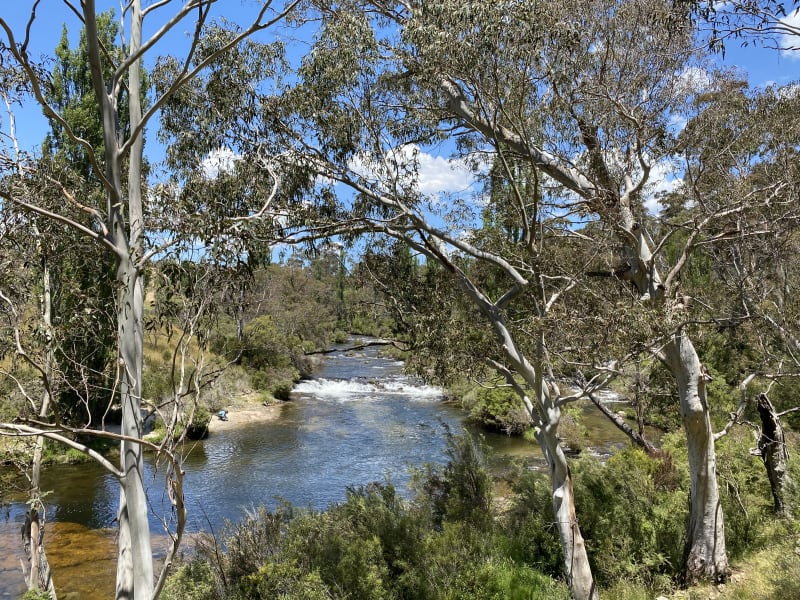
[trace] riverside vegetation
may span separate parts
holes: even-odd
[[[299,598],[534,600],[569,599],[570,593],[561,580],[561,548],[547,508],[551,485],[543,474],[522,470],[516,473],[503,501],[495,497],[482,446],[471,436],[448,435],[448,464],[417,469],[411,498],[405,499],[387,482],[349,489],[345,501],[319,513],[286,505],[272,512],[260,508],[238,523],[230,523],[218,537],[202,535],[169,580],[162,596],[165,600],[197,600]],[[644,600],[673,591],[684,547],[688,472],[680,435],[664,439],[664,456],[654,459],[638,449],[621,450],[604,463],[587,455],[574,463],[577,497],[581,505],[580,518],[603,595],[620,600]],[[727,510],[735,578],[725,594],[719,591],[726,586],[691,588],[679,597],[701,599],[709,597],[779,599],[795,597],[800,591],[800,556],[796,526],[790,521],[775,521],[763,473],[744,451],[748,436],[736,436],[719,452],[728,464],[721,474],[726,484],[722,500]],[[764,561],[775,561],[764,571]]]
[[[800,154],[800,97],[796,81],[752,86],[741,73],[712,66],[724,46],[739,40],[797,53],[797,29],[784,2],[625,0],[490,2],[483,0],[321,0],[242,3],[233,22],[215,0],[125,2],[122,14],[100,12],[110,1],[65,2],[63,35],[48,56],[53,29],[30,0],[26,9],[0,14],[0,92],[6,108],[0,130],[0,431],[23,476],[33,515],[45,496],[38,483],[43,457],[57,445],[91,457],[119,484],[116,598],[144,600],[186,592],[201,597],[418,598],[506,597],[643,598],[687,587],[687,595],[778,598],[798,595],[795,455],[800,364]],[[495,429],[527,435],[538,444],[547,465],[543,474],[519,473],[497,503],[473,441],[452,437],[447,467],[421,467],[413,496],[403,501],[388,483],[351,490],[346,502],[320,514],[294,509],[255,514],[178,564],[186,517],[181,446],[232,394],[260,402],[287,396],[292,381],[310,371],[310,357],[346,332],[385,336],[403,351],[408,370],[465,398],[473,418]],[[579,403],[610,387],[628,401],[624,414],[605,412],[634,444],[602,462],[582,451]],[[169,545],[163,562],[155,563],[144,477],[143,451],[156,452],[168,494]],[[20,140],[13,111],[28,104],[41,108],[49,127],[44,140]],[[749,588],[736,582],[736,568],[767,563]],[[163,162],[149,162],[145,130],[163,143]],[[431,163],[465,175],[458,185],[443,182]],[[31,553],[29,587],[36,589],[42,546]],[[163,428],[159,444],[144,438],[150,418]],[[190,31],[186,46],[171,47],[172,30]],[[97,444],[118,446],[118,461],[96,451]],[[41,546],[35,517],[28,536]]]

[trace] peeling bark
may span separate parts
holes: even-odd
[[[584,540],[579,527],[576,512],[571,474],[566,457],[559,443],[557,432],[560,410],[556,406],[549,412],[550,422],[538,432],[537,438],[548,463],[552,489],[552,502],[556,525],[561,543],[567,582],[574,600],[598,600],[599,596],[593,578]]]
[[[782,515],[786,514],[785,492],[788,481],[788,451],[780,419],[766,394],[762,393],[758,395],[757,408],[762,424],[761,433],[758,440],[757,453],[761,458],[766,469],[774,501],[774,509],[777,515]]]

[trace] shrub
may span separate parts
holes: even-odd
[[[208,427],[212,417],[210,412],[205,406],[196,406],[192,415],[192,419],[186,427],[186,437],[190,440],[196,440],[205,439],[208,435]]]
[[[213,571],[208,563],[200,559],[194,559],[178,568],[167,580],[161,593],[160,600],[217,600],[216,585]]]
[[[554,523],[551,484],[547,476],[536,471],[520,470],[512,487],[513,492],[511,506],[504,515],[503,526],[508,555],[517,562],[525,564],[554,577],[559,577],[563,572],[563,553]]]
[[[50,600],[50,595],[46,591],[40,590],[28,590],[19,600]]]
[[[267,315],[255,318],[245,326],[241,349],[241,360],[243,364],[255,370],[263,370],[269,367],[288,367],[290,363],[290,353],[283,333],[279,331],[271,317]]]
[[[275,398],[279,400],[286,401],[290,400],[291,392],[295,384],[292,381],[284,380],[273,384],[272,390],[272,394]]]
[[[291,523],[286,546],[287,557],[298,564],[307,572],[318,571],[323,582],[332,589],[343,590],[350,597],[366,600],[381,600],[389,596],[385,585],[390,572],[383,556],[383,549],[378,537],[359,530],[358,524],[348,519],[337,510],[333,509],[323,513],[312,513],[300,517]]]
[[[243,597],[252,600],[329,600],[332,596],[317,572],[306,573],[291,563],[269,563],[260,568],[257,573],[247,576],[240,584],[240,589]]]
[[[520,435],[530,428],[530,417],[517,394],[510,388],[480,388],[475,395],[475,402],[470,411],[470,417],[484,427],[514,435]]]
[[[741,556],[748,551],[761,547],[766,541],[767,523],[774,519],[772,494],[765,468],[760,458],[749,453],[750,447],[754,446],[753,439],[749,430],[742,427],[733,429],[717,443],[717,470],[718,482],[725,521],[726,548],[732,559]]]
[[[236,587],[240,580],[258,571],[262,565],[269,563],[281,552],[283,534],[293,515],[293,510],[287,506],[282,506],[273,513],[262,506],[255,511],[247,514],[243,521],[235,525],[228,523],[222,537],[222,547],[227,549],[224,563],[221,567],[223,571],[221,579],[228,582],[230,586]],[[213,549],[215,555],[217,550],[216,545]]]
[[[616,581],[640,582],[651,588],[661,590],[668,587],[672,578],[681,568],[688,514],[686,477],[681,478],[682,486],[674,486],[675,478],[666,476],[662,460],[649,457],[639,449],[629,448],[614,455],[604,464],[592,459],[582,459],[576,462],[574,473],[574,485],[578,517],[598,582],[605,586]]]
[[[429,507],[434,525],[439,526],[445,521],[464,521],[479,528],[486,528],[492,523],[492,485],[487,462],[485,445],[467,433],[457,436],[447,430],[446,437],[447,446],[445,452],[449,462],[443,468],[428,466],[415,474],[415,485],[417,489],[418,499]]]

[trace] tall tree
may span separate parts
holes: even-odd
[[[88,204],[65,187],[61,190],[67,205],[92,218],[90,227],[66,214],[40,205],[35,198],[22,197],[9,190],[1,191],[4,201],[66,225],[93,241],[97,256],[107,252],[114,258],[113,282],[117,293],[115,309],[118,379],[116,384],[122,411],[120,469],[102,461],[120,480],[119,547],[116,597],[148,600],[157,597],[180,538],[178,534],[159,578],[155,579],[143,472],[142,439],[143,432],[142,399],[144,304],[143,271],[150,257],[145,244],[144,139],[144,129],[168,98],[175,94],[201,71],[252,34],[282,20],[293,7],[292,1],[280,7],[267,3],[258,9],[250,26],[224,39],[201,36],[214,1],[189,0],[163,21],[149,40],[142,37],[143,19],[162,13],[171,2],[161,2],[143,8],[140,0],[131,0],[125,7],[127,41],[117,63],[105,43],[94,0],[85,0],[79,8],[66,1],[65,5],[85,24],[85,48],[90,74],[90,88],[98,108],[101,127],[101,152],[71,128],[71,123],[47,100],[47,74],[36,67],[29,57],[28,46],[36,21],[37,2],[33,2],[29,23],[24,32],[15,31],[5,18],[0,18],[0,26],[7,40],[8,55],[25,74],[36,100],[88,159],[91,174],[103,188],[103,201],[95,205]],[[195,15],[192,29],[195,33],[186,58],[180,62],[174,78],[165,84],[147,111],[142,108],[142,61],[152,46],[191,15]],[[173,486],[176,511],[183,512],[179,464]],[[19,434],[25,427],[6,423],[3,431]],[[65,437],[48,427],[42,433],[61,442]],[[231,207],[239,217],[247,217],[248,205]],[[121,114],[126,107],[119,100],[127,96],[127,117]],[[209,42],[200,48],[200,39]],[[162,228],[176,234],[176,229]],[[128,123],[124,131],[120,123]]]
[[[113,311],[108,309],[114,304],[113,257],[109,254],[100,255],[99,260],[87,261],[83,257],[92,254],[92,241],[62,225],[38,218],[39,228],[47,232],[48,245],[41,249],[52,280],[54,325],[58,331],[59,351],[56,357],[68,383],[60,389],[58,407],[63,416],[74,423],[97,420],[108,410],[108,401],[113,401],[107,391],[112,388],[110,371],[114,344]],[[47,115],[50,129],[42,145],[42,166],[58,184],[67,187],[88,206],[97,206],[101,202],[103,190],[93,172],[94,167],[84,144],[79,144],[67,134],[67,129],[90,146],[95,155],[102,154],[102,130],[99,108],[92,86],[85,28],[81,28],[78,47],[71,50],[66,25],[54,53],[57,60],[49,85],[44,89],[46,100],[63,120]],[[112,11],[98,15],[98,32],[107,55],[103,61],[104,74],[110,78],[114,64],[120,63],[123,51],[117,44],[118,26]],[[117,100],[121,107],[120,128],[125,131],[127,122],[127,94],[120,90]],[[69,217],[88,227],[92,227],[92,216],[70,208]],[[64,206],[57,197],[50,209]]]
[[[750,91],[743,81],[727,78],[697,100],[697,111],[682,134],[682,147],[687,163],[684,181],[674,196],[684,212],[671,219],[698,222],[710,214],[720,215],[695,242],[692,258],[704,261],[715,278],[719,294],[710,297],[710,290],[695,286],[691,280],[684,281],[684,291],[693,301],[695,319],[710,320],[742,339],[750,352],[735,351],[719,369],[729,381],[749,372],[748,383],[755,377],[779,381],[800,371],[798,336],[796,324],[798,275],[794,259],[800,222],[797,192],[800,181],[796,140],[800,132],[796,84]],[[775,409],[765,394],[759,394],[757,403],[765,438],[780,440],[765,445],[763,456],[772,482],[777,512],[784,513],[783,496],[786,478],[786,455],[781,432],[780,409]],[[741,403],[733,418],[716,437],[721,437],[745,409]]]
[[[517,373],[532,389],[532,416],[539,421],[554,480],[553,500],[560,524],[568,577],[575,597],[584,598],[595,594],[576,524],[569,512],[568,467],[554,446],[560,403],[547,378],[546,340],[539,338],[529,356],[508,327],[507,308],[533,284],[540,307],[548,310],[576,280],[565,268],[542,272],[536,259],[525,263],[501,250],[489,252],[447,228],[447,223],[463,223],[457,203],[436,222],[427,216],[438,208],[421,192],[415,177],[417,143],[436,143],[456,131],[460,149],[490,152],[506,160],[505,177],[514,182],[513,156],[537,173],[563,224],[585,218],[598,224],[594,231],[615,237],[612,272],[625,290],[632,289],[635,312],[647,315],[653,335],[637,333],[635,342],[656,356],[672,374],[678,393],[690,457],[691,511],[686,550],[686,580],[726,578],[728,568],[705,372],[680,303],[677,284],[686,260],[667,265],[647,229],[645,202],[656,164],[674,148],[670,119],[682,111],[693,90],[690,65],[695,33],[687,5],[630,0],[625,2],[459,3],[444,0],[419,4],[379,2],[318,3],[325,30],[301,70],[302,86],[282,99],[291,105],[286,117],[264,124],[264,130],[284,129],[297,148],[289,163],[349,185],[355,194],[349,215],[356,229],[377,231],[400,238],[450,271],[493,328],[501,346],[511,386]],[[495,298],[456,261],[454,252],[487,262],[505,273],[506,288]],[[535,249],[543,217],[529,210],[517,184],[518,235]],[[334,191],[317,181],[315,198],[322,207]],[[715,216],[710,215],[699,226],[706,227]],[[685,243],[689,254],[694,238]]]

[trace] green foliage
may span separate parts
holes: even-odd
[[[222,536],[222,545],[227,551],[224,564],[218,566],[224,571],[223,580],[228,581],[229,585],[236,586],[240,580],[253,573],[279,553],[285,528],[292,515],[292,509],[283,506],[274,512],[267,511],[264,507],[260,507],[256,511],[249,513],[243,521],[237,524],[228,524]]]
[[[470,407],[470,417],[483,426],[495,430],[514,435],[522,435],[530,426],[530,417],[523,405],[521,400],[515,391],[507,387],[497,387],[483,388],[477,390],[474,403]]]
[[[648,598],[668,590],[674,577],[681,569],[688,510],[688,477],[685,455],[671,449],[672,440],[668,440],[667,450],[674,453],[658,459],[649,457],[640,450],[631,448],[619,452],[603,463],[591,457],[583,457],[574,463],[573,482],[578,519],[584,536],[596,579],[601,586],[614,588],[616,596],[607,592],[608,597]],[[506,517],[505,527],[510,553],[515,559],[557,577],[562,571],[562,552],[553,521],[550,482],[541,474],[527,471],[519,477],[514,487],[514,501]],[[678,445],[682,438],[677,434],[674,439]]]
[[[566,587],[509,555],[500,531],[493,531],[491,517],[477,517],[476,510],[489,511],[489,495],[484,485],[485,461],[479,457],[480,448],[463,436],[449,436],[449,464],[442,471],[435,471],[435,482],[419,484],[419,489],[439,489],[445,516],[435,524],[430,495],[423,493],[412,501],[403,500],[392,485],[375,483],[347,490],[345,501],[323,512],[301,511],[283,505],[274,514],[262,508],[246,517],[240,524],[227,526],[219,540],[201,539],[196,559],[180,567],[169,579],[167,600],[173,600],[182,588],[191,600],[239,600],[283,598],[383,600],[422,600],[503,599],[536,600],[569,598]],[[447,481],[446,490],[441,490],[442,481]]]
[[[486,447],[482,442],[467,434],[457,436],[448,431],[447,438],[446,454],[448,461],[443,469],[429,465],[415,475],[418,500],[427,505],[435,525],[440,527],[445,521],[465,521],[480,529],[488,526],[492,519],[491,496],[492,490],[486,455]]]
[[[773,569],[771,569],[769,577],[775,590],[769,600],[779,600],[793,598],[800,598],[800,537],[794,536],[795,547],[788,551],[781,553],[778,557]]]
[[[267,367],[287,367],[290,363],[290,352],[284,332],[278,330],[273,320],[268,314],[256,318],[249,322],[245,328],[240,353],[242,364],[255,370],[261,370]]]
[[[186,425],[186,437],[190,440],[197,440],[204,439],[208,434],[208,427],[212,417],[210,412],[205,406],[197,405],[194,410],[191,421]]]
[[[240,592],[242,597],[251,600],[329,600],[332,596],[317,572],[308,573],[289,563],[268,563],[259,569],[257,573],[248,576],[240,583]]]
[[[578,515],[597,579],[602,585],[621,580],[640,582],[654,589],[665,589],[681,564],[688,512],[685,475],[674,474],[675,466],[669,455],[662,459],[649,458],[642,450],[630,448],[615,454],[604,464],[592,459],[583,459],[577,462],[574,472],[575,499]]]
[[[349,502],[344,504],[344,515],[335,510],[320,514],[301,517],[292,524],[287,543],[288,555],[302,564],[309,570],[316,568],[324,581],[335,588],[346,590],[354,597],[366,600],[379,600],[390,596],[386,586],[389,573],[380,540],[372,531],[365,535],[365,528],[358,522],[356,514],[348,515],[348,509],[358,509],[358,504],[354,506]]]
[[[158,404],[161,401],[172,396],[173,390],[171,359],[171,352],[168,361],[155,360],[147,355],[144,360],[143,373],[143,388],[148,398],[152,399],[154,404]]]
[[[261,508],[239,524],[227,526],[220,540],[198,551],[198,558],[209,566],[184,566],[172,576],[178,580],[171,589],[185,589],[199,600],[293,598],[407,599],[411,600],[568,599],[567,587],[558,581],[563,573],[563,554],[553,521],[551,484],[545,474],[527,470],[518,472],[507,511],[495,519],[491,506],[491,487],[480,445],[468,436],[448,436],[448,464],[441,468],[427,467],[415,473],[414,498],[403,500],[391,484],[375,484],[348,489],[345,500],[323,512],[299,511],[284,505],[273,513]],[[635,448],[622,450],[603,463],[589,456],[574,462],[573,479],[578,517],[602,596],[631,600],[642,600],[667,592],[681,570],[688,509],[688,470],[682,433],[664,437],[664,458],[652,458]],[[758,460],[746,453],[747,431],[719,443],[718,461],[730,552],[738,557],[778,534],[769,525],[770,493]],[[791,593],[797,583],[790,578],[781,589]],[[793,567],[794,556],[786,556],[786,567]]]
[[[518,473],[512,488],[513,495],[511,505],[504,516],[503,525],[509,555],[519,563],[525,564],[553,577],[558,577],[563,571],[563,553],[554,523],[551,485],[549,480],[543,473],[525,470]]]
[[[717,443],[717,473],[723,510],[725,517],[726,547],[731,558],[737,558],[767,543],[768,525],[774,519],[771,489],[761,458],[750,455],[749,449],[754,446],[752,435],[745,427],[735,428]]]
[[[50,600],[50,595],[46,591],[40,590],[28,590],[21,596],[19,600]]]
[[[216,600],[216,584],[213,571],[209,563],[199,558],[196,558],[180,566],[168,579],[160,595],[160,600]]]
[[[294,385],[293,381],[283,380],[275,383],[272,387],[272,392],[273,397],[279,400],[286,401],[290,400],[290,395]]]

